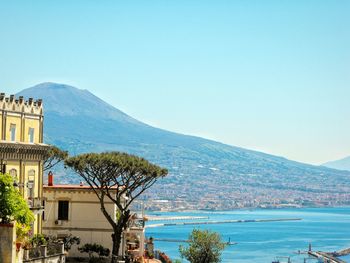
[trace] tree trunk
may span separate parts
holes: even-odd
[[[118,260],[118,256],[121,242],[122,234],[122,230],[116,229],[112,235],[113,246],[112,253],[112,258],[111,263],[117,263]]]
[[[119,252],[120,246],[122,240],[122,236],[123,232],[127,225],[129,219],[130,211],[128,210],[121,214],[117,224],[115,228],[114,226],[114,232],[112,235],[113,246],[112,253],[112,259],[111,263],[117,263],[118,259]]]

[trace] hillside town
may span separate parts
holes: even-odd
[[[206,190],[204,194],[199,191],[200,187],[193,189],[176,188],[176,183],[165,183],[161,189],[155,189],[152,197],[146,193],[143,200],[148,210],[174,211],[193,210],[199,209],[206,210],[219,210],[217,211],[245,208],[281,208],[324,207],[349,206],[350,202],[349,186],[344,184],[342,190],[337,187],[337,191],[332,192],[333,190],[328,191],[320,184],[315,184],[312,189],[297,189],[297,183],[287,185],[285,184],[277,184],[273,186],[267,185],[259,185],[259,188],[254,181],[254,177],[250,178],[238,178],[227,184],[226,186],[222,184],[218,185],[212,183],[208,185],[202,185]],[[218,186],[221,192],[216,191]],[[250,181],[253,185],[248,185]]]

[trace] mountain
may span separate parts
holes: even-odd
[[[183,209],[226,209],[238,207],[274,206],[279,205],[321,205],[350,204],[350,172],[337,170],[290,161],[284,158],[228,145],[197,137],[184,135],[152,127],[133,118],[103,101],[86,90],[78,89],[68,85],[52,83],[43,83],[21,91],[16,95],[25,97],[42,98],[44,105],[45,123],[44,138],[45,142],[56,145],[69,151],[71,155],[87,152],[96,152],[118,150],[142,156],[155,163],[168,168],[170,173],[167,177],[161,180],[149,190],[144,197],[148,200],[147,205],[153,208],[165,207]],[[79,178],[70,172],[62,169],[55,170],[59,180],[66,183],[79,181]]]
[[[328,162],[324,164],[322,165],[326,167],[342,170],[345,170],[350,171],[350,156],[349,156],[342,159]]]

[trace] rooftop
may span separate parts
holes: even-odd
[[[92,190],[92,189],[89,185],[79,184],[55,184],[51,186],[47,185],[43,185],[43,188],[46,189],[70,189],[74,190],[81,189],[88,190]],[[117,187],[112,187],[112,189],[117,189]]]
[[[51,186],[47,185],[43,185],[44,188],[49,189],[90,189],[92,188],[88,185],[70,184],[58,185],[60,184],[56,184]]]

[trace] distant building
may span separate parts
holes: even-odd
[[[35,221],[33,224],[31,234],[41,233],[42,226],[41,213],[43,209],[42,199],[43,165],[43,161],[47,151],[47,145],[43,144],[43,107],[41,99],[34,101],[31,97],[27,102],[20,96],[17,100],[13,94],[6,98],[4,93],[0,93],[0,171],[3,173],[9,173],[15,180],[15,184],[19,189],[23,197],[27,200],[29,205],[35,216]]]

